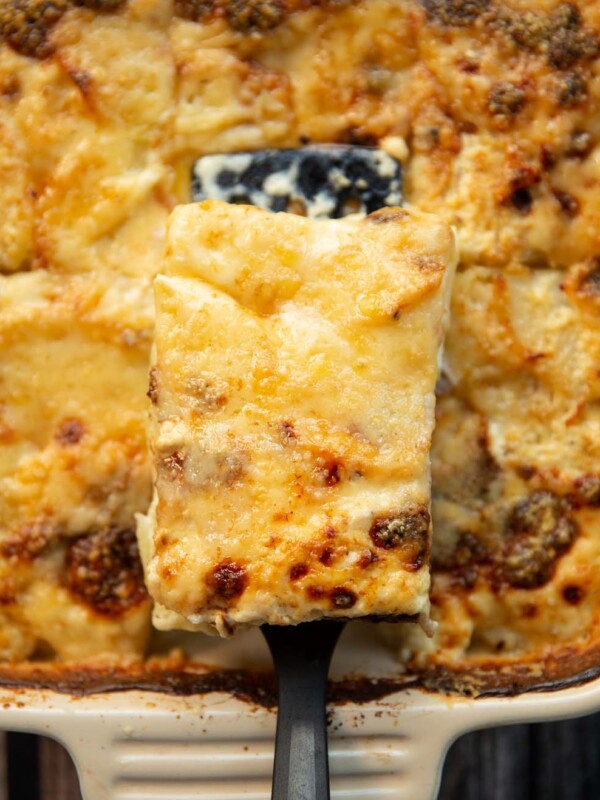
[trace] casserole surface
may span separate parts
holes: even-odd
[[[130,350],[120,322],[93,319],[98,329],[115,328],[119,344],[102,333],[71,358],[68,343],[86,315],[77,305],[53,356],[94,401],[98,425],[88,422],[89,436],[62,448],[54,437],[59,418],[47,412],[34,379],[8,373],[0,385],[0,410],[10,416],[18,404],[24,421],[0,436],[0,460],[6,485],[29,493],[2,520],[0,539],[9,547],[17,526],[31,552],[45,516],[66,543],[95,531],[130,530],[134,512],[145,508],[151,485],[140,444],[142,361],[149,358],[149,322],[136,317],[150,277],[157,272],[168,211],[189,199],[192,163],[202,153],[330,141],[379,143],[404,163],[406,200],[457,225],[462,273],[456,287],[447,379],[441,386],[434,486],[440,534],[434,579],[434,613],[441,621],[436,650],[415,661],[411,631],[397,630],[400,651],[417,671],[433,666],[464,671],[483,664],[534,664],[554,658],[584,664],[597,643],[597,574],[577,566],[594,557],[598,475],[595,465],[598,262],[600,227],[598,219],[598,39],[600,12],[595,2],[462,2],[458,0],[331,2],[252,2],[7,0],[0,9],[0,165],[0,260],[7,301],[0,309],[2,331],[10,326],[12,296],[27,315],[28,302],[19,287],[47,278],[60,296],[88,276],[97,295],[135,297]],[[113,633],[100,648],[83,635],[76,652],[48,638],[48,630],[62,631],[48,616],[34,626],[25,613],[34,579],[27,577],[6,604],[6,657],[18,659],[34,652],[74,659],[100,652],[141,654],[143,636]],[[52,316],[43,300],[16,346],[23,364],[48,359],[34,327]],[[59,555],[54,581],[77,608],[63,555]],[[52,477],[23,482],[19,473],[34,455]],[[107,393],[96,390],[96,376],[76,361],[92,363],[117,384]],[[41,562],[12,552],[10,568],[32,576]],[[130,420],[126,436],[114,419],[117,395]],[[518,586],[507,581],[503,564],[512,557]],[[47,391],[61,405],[60,385]],[[531,577],[541,570],[547,579],[541,586]]]

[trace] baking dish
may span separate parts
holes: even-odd
[[[85,800],[225,800],[269,798],[275,716],[270,706],[269,679],[263,671],[268,664],[267,649],[255,630],[226,643],[201,636],[186,639],[186,645],[195,647],[195,657],[209,669],[183,681],[159,671],[143,678],[113,670],[38,670],[4,675],[0,695],[3,729],[36,733],[56,739],[68,749],[76,764]],[[578,675],[568,684],[538,684],[538,690],[508,697],[503,691],[476,699],[417,688],[411,679],[398,677],[398,664],[371,625],[358,623],[341,640],[332,665],[332,697],[330,735],[332,797],[342,800],[354,798],[409,800],[432,800],[437,792],[444,757],[451,743],[464,732],[489,726],[582,715],[600,709],[600,681],[589,671]],[[255,675],[254,688],[247,689]]]

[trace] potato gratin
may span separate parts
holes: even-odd
[[[153,368],[150,395],[153,406],[150,436],[157,474],[152,516],[141,524],[142,552],[148,552],[147,585],[159,606],[154,623],[167,627],[178,622],[166,612],[177,612],[193,625],[209,623],[222,635],[229,635],[237,624],[293,624],[323,617],[426,615],[429,607],[430,495],[429,452],[434,420],[434,392],[455,257],[454,239],[448,227],[426,215],[391,207],[353,221],[311,221],[301,217],[209,201],[177,208],[168,227],[166,273],[156,278],[156,363]]]
[[[135,513],[146,511],[152,483],[143,445],[144,404],[139,397],[150,352],[151,323],[142,320],[151,279],[161,264],[168,213],[191,197],[192,165],[203,154],[324,142],[376,144],[403,162],[405,200],[418,210],[435,213],[457,229],[460,263],[433,449],[433,615],[440,623],[435,640],[415,645],[415,626],[395,626],[394,635],[411,669],[469,669],[478,664],[532,663],[600,649],[599,491],[597,366],[600,310],[600,6],[595,0],[107,0],[2,0],[0,7],[0,313],[0,463],[1,653],[7,660],[45,653],[76,659],[102,651],[142,654],[150,607],[138,590],[140,575],[132,533]]]

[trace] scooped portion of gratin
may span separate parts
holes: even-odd
[[[150,438],[156,471],[154,508],[138,529],[149,591],[159,606],[154,622],[160,627],[209,624],[225,637],[239,624],[293,624],[324,617],[407,616],[426,615],[429,607],[430,497],[429,453],[434,417],[434,393],[455,258],[454,234],[435,218],[398,208],[384,209],[361,219],[320,221],[211,201],[174,210],[168,227],[165,273],[155,279],[156,361],[151,374],[150,396],[152,404]]]
[[[108,281],[96,276],[62,277],[39,271],[0,278],[0,659],[18,660],[33,655],[53,655],[63,659],[80,659],[104,653],[127,655],[144,652],[149,628],[149,607],[132,524],[135,512],[145,509],[150,498],[150,472],[145,442],[143,412],[147,379],[148,347],[152,331],[151,285],[121,277]]]

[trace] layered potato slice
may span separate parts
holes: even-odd
[[[151,375],[151,438],[157,475],[154,506],[138,532],[149,591],[158,605],[154,623],[161,627],[208,624],[226,636],[239,624],[293,624],[322,617],[413,616],[428,613],[430,529],[429,496],[429,451],[434,411],[434,389],[455,254],[452,232],[433,218],[403,209],[384,209],[361,220],[319,221],[211,201],[175,209],[170,222],[165,273],[156,279],[156,362]]]
[[[582,651],[597,639],[600,623],[600,584],[595,566],[600,556],[600,380],[598,374],[600,343],[598,265],[594,262],[576,266],[564,274],[516,267],[503,271],[476,267],[457,275],[452,306],[453,319],[447,342],[444,377],[439,387],[437,421],[432,452],[434,545],[433,550],[433,617],[441,623],[432,643],[407,630],[403,653],[419,668],[435,665],[463,669],[492,661],[540,660],[551,654]]]
[[[38,272],[0,278],[0,594],[4,623],[0,630],[0,658],[23,659],[40,648],[67,660],[102,653],[141,653],[148,630],[148,607],[133,529],[134,514],[149,503],[149,467],[145,444],[143,414],[152,326],[151,289],[149,283],[120,278],[107,281],[92,275],[66,278]]]

